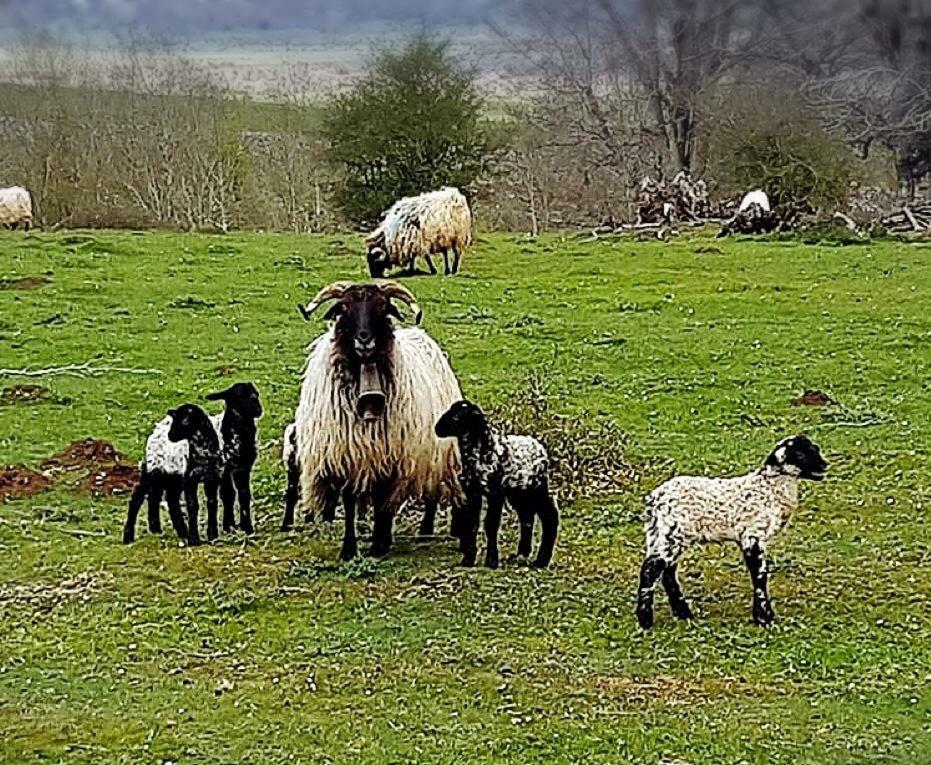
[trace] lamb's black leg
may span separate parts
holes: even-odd
[[[534,524],[536,514],[532,508],[526,507],[512,499],[511,503],[517,513],[519,521],[519,538],[516,556],[520,558],[526,558],[530,556],[532,549],[532,544]]]
[[[181,508],[181,498],[183,490],[181,481],[175,478],[170,485],[166,488],[166,500],[169,510],[169,516],[173,527],[179,539],[184,540],[188,538],[188,531]]]
[[[461,254],[459,249],[456,245],[453,248],[454,255],[454,259],[452,269],[452,274],[459,274]]]
[[[292,529],[294,525],[295,508],[300,500],[300,478],[296,460],[292,457],[288,460],[287,467],[287,485],[285,495],[285,511],[281,526],[281,531],[288,531]]]
[[[135,538],[135,527],[139,512],[149,490],[150,479],[144,469],[141,473],[139,482],[134,489],[130,499],[127,516],[124,528],[123,539],[123,544],[129,544],[133,542]]]
[[[754,590],[753,597],[753,608],[752,613],[754,623],[761,626],[768,626],[774,621],[774,614],[768,592],[768,577],[765,556],[757,540],[753,539],[741,544],[744,559],[750,574]]]
[[[431,275],[437,275],[437,270],[434,264],[430,255],[427,254],[423,256],[428,268]]]
[[[222,526],[223,532],[230,532],[235,526],[235,521],[234,510],[236,494],[232,472],[230,469],[224,469],[220,485],[220,500],[223,507]]]
[[[207,510],[207,535],[208,541],[213,541],[217,539],[219,535],[218,526],[218,493],[220,481],[219,477],[212,476],[205,479],[204,486]]]
[[[233,478],[239,503],[240,518],[240,528],[246,534],[254,534],[254,529],[251,514],[251,472],[248,470],[233,471]]]
[[[389,481],[375,487],[371,496],[374,517],[373,538],[372,544],[367,554],[371,557],[384,557],[389,553],[393,540],[393,529],[394,513],[389,501],[393,482]]]
[[[665,561],[658,556],[654,555],[647,558],[643,563],[640,574],[637,609],[636,613],[639,624],[645,630],[652,628],[653,624],[653,595],[655,586],[666,565]]]
[[[488,496],[484,525],[486,540],[486,546],[485,567],[490,568],[497,568],[499,564],[498,536],[504,499],[502,495],[495,493]]]
[[[450,536],[461,541],[465,533],[465,520],[466,516],[465,507],[458,503],[454,503],[451,508],[450,513]]]
[[[356,507],[357,499],[353,492],[347,487],[342,490],[342,498],[344,509],[344,515],[345,527],[340,559],[344,561],[348,561],[354,559],[357,554],[356,513]]]
[[[188,518],[188,542],[189,546],[197,546],[202,543],[199,533],[199,518],[198,481],[192,478],[186,478],[184,484],[184,494]]]
[[[535,495],[535,507],[541,522],[542,531],[540,543],[536,558],[532,564],[534,568],[547,568],[551,561],[558,533],[559,521],[559,514],[558,509],[546,486]]]
[[[664,568],[662,574],[662,583],[668,597],[673,615],[678,618],[684,620],[693,620],[694,616],[688,604],[683,595],[677,575],[677,562],[670,562]]]
[[[443,248],[442,252],[444,264],[444,275],[450,275],[451,271],[449,256],[448,248]]]
[[[424,500],[424,513],[422,517],[418,532],[422,536],[433,536],[435,532],[435,520],[438,506],[438,502],[434,499],[429,498]]]
[[[460,548],[463,555],[461,565],[467,567],[475,566],[477,555],[477,537],[482,505],[483,495],[478,491],[468,491],[464,508],[460,511],[462,515],[461,524],[462,535],[460,539]]]
[[[162,534],[162,528],[160,516],[160,509],[163,493],[163,487],[159,481],[151,481],[150,488],[148,494],[147,516],[149,532],[155,534]]]

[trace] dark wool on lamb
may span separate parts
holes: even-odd
[[[506,500],[518,514],[521,528],[518,556],[530,555],[535,515],[541,517],[542,537],[534,567],[546,567],[550,563],[558,529],[558,510],[550,494],[548,481],[549,459],[545,447],[537,440],[529,436],[501,435],[490,425],[479,407],[467,401],[460,401],[452,406],[437,423],[436,432],[441,437],[454,437],[458,440],[462,469],[460,480],[467,497],[463,552],[474,562],[477,529],[482,500],[487,499],[485,526],[487,547],[485,565],[496,568],[499,561],[497,538],[503,504]]]

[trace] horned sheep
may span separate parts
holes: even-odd
[[[366,239],[366,259],[372,278],[383,278],[389,268],[403,268],[410,274],[414,273],[417,257],[423,258],[432,274],[438,273],[430,256],[437,254],[443,254],[445,274],[458,273],[462,254],[472,243],[472,214],[465,196],[457,188],[445,187],[437,191],[400,199],[386,213],[381,223]],[[453,254],[452,265],[449,258],[450,250]]]
[[[682,593],[677,576],[678,560],[689,548],[698,544],[733,542],[739,545],[751,577],[754,593],[752,614],[755,624],[766,626],[773,621],[774,615],[769,596],[766,553],[770,543],[786,524],[798,505],[798,483],[800,479],[822,480],[828,466],[817,445],[803,435],[781,440],[760,469],[736,478],[715,478],[691,476],[674,477],[654,490],[647,498],[646,555],[641,569],[636,614],[642,629],[653,627],[653,590],[661,577],[674,616],[688,621],[693,615]]]
[[[423,316],[412,294],[398,283],[356,284],[341,281],[322,289],[302,312],[306,319],[324,303],[334,302],[324,317],[333,324],[310,345],[295,421],[294,437],[296,464],[300,477],[300,504],[329,508],[341,497],[344,511],[345,531],[340,557],[345,561],[357,555],[356,510],[360,500],[369,500],[374,507],[374,530],[370,556],[384,556],[391,550],[394,512],[405,500],[424,498],[431,516],[440,501],[458,502],[462,493],[458,482],[459,460],[454,443],[438,439],[432,427],[446,409],[461,398],[459,384],[445,355],[433,339],[420,328],[395,328],[402,315],[392,300],[408,304],[417,324]]]

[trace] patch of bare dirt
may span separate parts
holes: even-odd
[[[124,455],[118,452],[113,445],[105,441],[88,438],[83,440],[75,441],[63,450],[49,458],[43,463],[43,467],[52,468],[64,468],[68,469],[85,467],[96,468],[102,463],[107,464],[121,463],[125,460]]]
[[[115,465],[91,471],[81,482],[79,488],[83,492],[98,496],[118,496],[131,493],[138,482],[140,477],[139,470],[134,466],[123,464],[113,464]]]
[[[28,384],[23,384],[4,388],[0,393],[0,401],[13,404],[26,404],[35,403],[46,400],[50,397],[51,393],[48,389],[40,385]]]
[[[48,490],[52,484],[51,479],[43,474],[22,466],[11,466],[0,469],[0,501],[6,502],[34,495]]]
[[[42,276],[28,276],[30,277],[12,278],[0,278],[0,289],[13,290],[30,290],[45,286],[52,282],[49,278]]]
[[[218,375],[223,376],[230,376],[234,374],[238,371],[238,367],[234,365],[228,364],[220,364],[215,367],[214,370]]]
[[[806,390],[802,396],[792,399],[790,403],[794,406],[819,407],[831,406],[838,403],[824,392],[816,390]]]
[[[77,600],[86,601],[104,588],[106,577],[85,572],[74,577],[57,582],[45,584],[41,583],[0,587],[0,605],[10,604],[49,608],[66,600]]]

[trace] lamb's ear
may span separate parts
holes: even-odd
[[[226,400],[231,392],[231,389],[227,389],[222,391],[211,393],[205,396],[205,399],[211,401]]]
[[[175,417],[177,413],[177,409],[169,409],[167,412],[167,416],[173,418]]]

